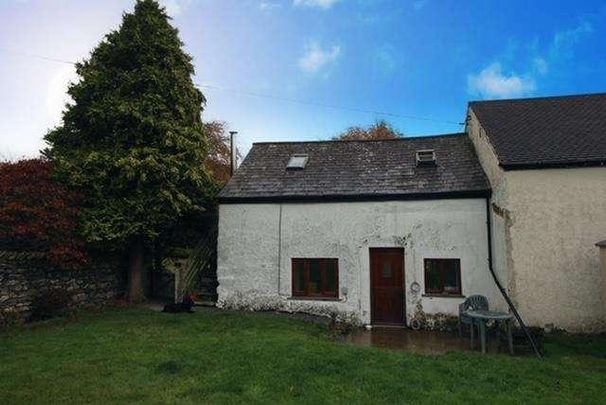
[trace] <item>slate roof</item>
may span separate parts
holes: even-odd
[[[470,139],[464,134],[460,134],[375,141],[336,141],[255,143],[233,177],[219,195],[220,202],[306,200],[367,200],[475,197],[490,195],[489,184],[479,163]],[[416,167],[416,150],[435,149],[437,165],[433,167]],[[308,154],[309,159],[304,170],[285,170],[292,154]]]
[[[522,169],[573,166],[593,166],[606,165],[606,93],[581,95],[509,100],[479,101],[469,103],[470,108],[476,115],[494,149],[501,166],[506,169]]]

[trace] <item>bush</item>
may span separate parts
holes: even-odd
[[[73,303],[73,295],[68,291],[61,288],[50,288],[38,292],[32,301],[31,308],[32,311],[31,316],[31,320],[44,320],[59,316],[68,314]]]
[[[13,162],[0,162],[0,250],[14,251],[43,252],[48,260],[59,268],[74,269],[84,265],[88,260],[83,241],[78,237],[80,213],[81,196],[71,191],[53,179],[53,163],[43,159],[30,159]]]

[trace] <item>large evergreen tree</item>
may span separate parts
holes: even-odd
[[[207,153],[207,144],[201,120],[204,97],[191,81],[194,70],[191,57],[184,52],[176,29],[172,27],[165,11],[155,0],[138,0],[133,13],[125,13],[120,28],[110,33],[92,52],[89,59],[77,65],[78,82],[69,86],[69,93],[74,101],[64,112],[62,125],[49,132],[45,138],[50,147],[44,153],[55,161],[58,177],[85,194],[83,232],[89,241],[120,249],[128,249],[130,253],[129,298],[135,302],[143,298],[142,277],[146,246],[182,216],[202,208],[206,189],[212,188],[204,163]]]

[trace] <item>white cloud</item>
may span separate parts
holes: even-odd
[[[166,9],[167,14],[173,17],[180,15],[184,10],[191,2],[191,0],[160,0],[160,4]]]
[[[573,47],[587,35],[593,32],[593,27],[591,23],[587,21],[583,21],[576,27],[571,29],[558,32],[554,35],[553,41],[550,50],[551,57],[571,57],[573,54]]]
[[[533,67],[535,71],[541,75],[545,75],[548,71],[549,69],[549,65],[547,61],[544,58],[540,57],[535,57],[533,61]]]
[[[483,69],[478,75],[468,75],[468,91],[472,94],[488,98],[509,98],[527,95],[535,90],[536,86],[534,80],[530,77],[524,77],[516,75],[512,73],[508,75],[503,73],[500,63],[494,63]]]
[[[269,1],[260,1],[258,5],[259,9],[263,11],[268,11],[268,12],[281,7],[281,4],[275,2]]]
[[[341,50],[339,46],[335,45],[323,49],[317,42],[310,42],[306,47],[304,53],[298,61],[299,67],[304,71],[310,73],[314,73],[327,66],[334,63],[341,54]]]
[[[330,8],[337,3],[341,1],[342,0],[293,0],[293,3],[295,6],[312,7],[324,9],[328,9]]]
[[[524,74],[503,73],[501,63],[493,63],[476,75],[468,75],[467,79],[468,93],[488,98],[506,98],[524,96],[533,93],[536,89],[536,83],[535,79],[546,76],[552,71],[557,71],[561,69],[564,63],[573,60],[576,46],[594,31],[593,25],[588,21],[583,20],[573,28],[556,32],[551,40],[540,51],[537,39],[527,47],[530,53],[525,62]],[[509,48],[506,54],[497,59],[512,62],[522,60],[519,49],[514,42]]]
[[[593,32],[593,27],[590,22],[584,21],[574,28],[557,32],[553,35],[553,39],[543,52],[535,52],[535,56],[531,61],[531,68],[533,72],[543,75],[548,73],[550,66],[554,66],[557,69],[558,64],[568,60],[573,59],[576,45]]]
[[[397,71],[400,63],[397,50],[392,44],[387,43],[376,48],[373,57],[373,68],[377,71],[386,76],[390,76]]]

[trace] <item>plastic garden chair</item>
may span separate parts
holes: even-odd
[[[474,322],[472,318],[467,315],[467,311],[474,310],[489,310],[489,305],[488,300],[485,296],[479,295],[470,295],[464,302],[459,305],[459,316],[458,325],[459,337],[462,338],[462,325],[466,324],[470,325],[470,329],[473,340],[474,326]]]

